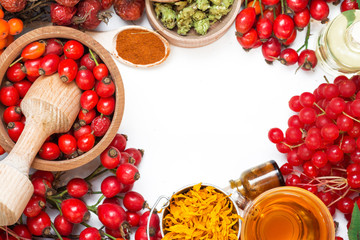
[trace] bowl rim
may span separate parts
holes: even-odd
[[[221,38],[229,29],[232,25],[236,17],[240,10],[243,0],[234,0],[233,4],[229,13],[218,21],[220,23],[224,25],[218,29],[211,29],[207,34],[202,36],[201,35],[191,36],[182,36],[178,34],[173,30],[170,30],[163,26],[159,19],[158,20],[154,12],[153,1],[151,0],[145,0],[145,5],[147,17],[152,28],[156,30],[160,34],[168,40],[170,44],[180,47],[189,48],[195,48],[205,46],[210,44]],[[227,16],[226,22],[224,24],[224,20]],[[215,32],[210,32],[212,30]]]
[[[158,65],[164,62],[168,57],[170,53],[170,45],[168,41],[161,35],[155,31],[152,30],[141,26],[135,25],[129,25],[117,29],[117,33],[114,36],[112,41],[111,54],[113,56],[120,62],[132,67],[144,68],[153,67]],[[129,29],[139,29],[150,32],[154,34],[163,42],[165,49],[165,53],[164,57],[160,60],[154,63],[148,64],[135,64],[122,58],[118,53],[116,49],[117,42],[116,44],[116,42],[118,34]]]
[[[73,169],[81,166],[93,160],[105,150],[114,138],[119,128],[123,116],[125,104],[125,95],[123,82],[118,68],[110,53],[99,43],[90,36],[83,32],[72,28],[60,26],[48,26],[35,29],[21,36],[6,48],[0,58],[0,66],[9,66],[21,52],[26,45],[37,40],[55,38],[72,39],[80,42],[87,47],[93,49],[94,51],[106,65],[108,68],[116,87],[115,96],[115,109],[109,129],[97,144],[89,151],[75,158],[66,160],[52,161],[46,160],[36,157],[33,161],[31,167],[39,170],[52,171],[63,171]],[[9,137],[5,128],[4,121],[0,125],[0,144],[8,153],[15,144]],[[3,82],[7,68],[3,67],[0,70],[0,84]],[[9,58],[15,56],[13,60]]]

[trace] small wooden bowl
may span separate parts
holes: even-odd
[[[145,0],[146,11],[148,19],[152,27],[168,40],[172,44],[176,46],[187,48],[192,48],[201,47],[210,44],[214,42],[220,38],[226,33],[233,23],[238,13],[239,13],[242,2],[242,0],[235,0],[231,7],[231,11],[219,21],[212,25],[206,35],[200,35],[196,33],[194,29],[191,29],[188,34],[189,35],[183,36],[177,34],[176,29],[170,30],[163,26],[163,25],[159,19],[157,19],[155,11],[153,5],[154,2],[150,0]]]
[[[102,138],[91,150],[76,158],[72,159],[57,161],[51,161],[35,158],[33,162],[32,167],[39,170],[54,171],[63,171],[73,169],[83,165],[93,160],[104,151],[114,138],[119,128],[122,118],[124,110],[124,87],[120,73],[114,61],[108,51],[103,48],[100,44],[88,35],[78,30],[66,27],[54,26],[47,27],[42,27],[27,33],[15,40],[3,53],[0,57],[0,85],[4,78],[7,68],[14,60],[18,58],[23,48],[30,43],[41,39],[56,38],[73,39],[78,41],[95,51],[108,68],[116,86],[116,91],[115,95],[116,103],[116,107],[111,124],[107,132]],[[5,109],[4,106],[0,106],[1,119],[3,124],[0,124],[0,145],[9,153],[15,144],[10,138],[7,133],[6,126],[2,118]]]
[[[131,26],[126,26],[121,28],[117,30],[117,34],[113,37],[112,49],[111,54],[120,62],[133,67],[146,68],[152,67],[158,65],[162,63],[166,60],[170,53],[170,47],[169,43],[166,39],[156,32],[140,26],[130,25]],[[150,32],[154,34],[164,43],[165,49],[165,53],[164,58],[157,62],[149,64],[135,64],[124,59],[119,56],[117,51],[116,48],[116,42],[118,34],[125,30],[129,30],[127,29],[138,29]]]

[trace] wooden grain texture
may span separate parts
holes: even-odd
[[[164,27],[160,20],[156,16],[153,5],[155,3],[151,0],[145,0],[146,12],[149,21],[152,27],[160,34],[168,40],[170,44],[181,47],[188,48],[195,48],[205,46],[210,44],[214,42],[223,36],[229,29],[233,23],[238,13],[239,13],[242,2],[242,0],[234,0],[231,11],[219,21],[212,25],[211,26],[207,34],[202,36],[196,33],[194,29],[191,29],[187,36],[182,36],[176,33],[176,29],[170,30]]]
[[[51,26],[37,29],[25,34],[12,43],[3,53],[0,58],[0,71],[0,81],[2,81],[7,68],[3,66],[9,66],[20,54],[22,49],[28,44],[34,41],[42,39],[55,38],[74,39],[79,41],[96,52],[98,55],[107,66],[116,86],[116,91],[115,95],[116,101],[116,106],[111,124],[107,132],[97,145],[88,152],[76,158],[59,161],[49,161],[37,158],[33,161],[32,167],[39,170],[56,171],[63,171],[75,168],[83,165],[95,159],[110,143],[116,134],[118,130],[123,116],[125,100],[124,97],[124,87],[120,73],[116,65],[109,52],[102,47],[99,43],[85,33],[68,27]],[[14,142],[9,138],[4,121],[0,126],[0,144],[8,153],[14,146]],[[1,116],[3,115],[4,107],[0,106],[0,112]]]
[[[0,162],[0,226],[4,226],[11,225],[15,224],[20,217],[27,204],[33,193],[34,189],[32,184],[27,175],[24,175],[14,168]]]

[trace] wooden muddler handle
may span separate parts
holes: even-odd
[[[43,76],[38,78],[31,87],[21,103],[21,107],[26,119],[26,124],[24,129],[15,146],[6,158],[0,162],[0,226],[9,225],[13,225],[18,220],[32,195],[34,190],[31,182],[28,178],[28,172],[33,160],[40,149],[46,138],[55,133],[59,133],[69,131],[80,110],[80,100],[81,92],[74,82],[66,84],[61,81],[58,74],[48,76]]]

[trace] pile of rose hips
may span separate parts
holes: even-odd
[[[279,169],[286,178],[286,185],[302,187],[318,196],[328,207],[332,215],[337,209],[345,215],[350,224],[352,211],[355,203],[360,204],[360,97],[360,76],[356,75],[349,79],[345,76],[339,76],[335,78],[334,83],[322,83],[313,93],[305,92],[298,96],[293,96],[289,102],[290,109],[297,113],[288,118],[288,127],[285,132],[278,128],[273,128],[269,131],[268,136],[271,142],[275,143],[279,152],[286,154],[287,162]]]
[[[77,157],[81,154],[90,150],[101,137],[105,135],[111,123],[112,115],[115,109],[115,99],[114,95],[116,88],[114,83],[105,64],[100,62],[99,57],[89,49],[85,48],[81,43],[75,40],[48,39],[34,42],[29,44],[22,50],[20,58],[7,69],[6,78],[0,91],[0,101],[6,108],[3,114],[4,123],[7,124],[7,130],[10,137],[15,143],[17,141],[24,128],[26,120],[21,111],[20,104],[32,84],[41,75],[51,75],[57,73],[60,75],[60,79],[66,83],[75,81],[78,87],[83,91],[80,99],[81,109],[79,113],[78,118],[69,132],[64,134],[54,134],[48,138],[39,151],[39,157],[46,160],[65,159]]]
[[[26,216],[26,224],[21,217],[20,223],[6,229],[0,233],[0,240],[31,239],[35,237],[42,237],[58,239],[100,240],[106,237],[113,240],[130,239],[131,229],[135,231],[135,240],[147,240],[147,232],[146,227],[149,220],[151,240],[157,240],[161,239],[159,215],[154,214],[150,217],[149,207],[141,194],[131,190],[135,182],[140,177],[138,167],[143,157],[143,150],[132,148],[126,149],[127,139],[125,135],[117,134],[108,148],[100,155],[101,165],[85,178],[74,178],[67,182],[66,186],[59,187],[59,179],[62,174],[42,171],[36,171],[30,178],[34,187],[34,194],[22,214]],[[90,181],[106,173],[110,173],[102,180],[100,192],[93,191]],[[103,225],[100,229],[89,226],[86,222],[90,217],[91,213],[96,215]],[[91,194],[101,194],[96,204],[87,206],[84,200]],[[78,237],[73,234],[73,228],[78,224],[85,226]],[[52,222],[46,210],[57,209],[59,213]]]
[[[262,53],[267,63],[271,63],[278,59],[283,65],[293,65],[297,63],[301,69],[307,71],[313,69],[317,64],[317,58],[313,50],[308,49],[308,42],[310,34],[310,18],[324,23],[328,21],[329,11],[328,3],[338,4],[340,0],[285,0],[254,0],[249,3],[245,2],[246,8],[241,11],[237,16],[235,25],[237,40],[244,49],[248,50],[262,46]],[[304,45],[297,50],[289,47],[294,41],[297,35],[297,31],[301,31],[307,26],[307,32]],[[344,0],[341,5],[341,12],[359,8],[356,0]]]

